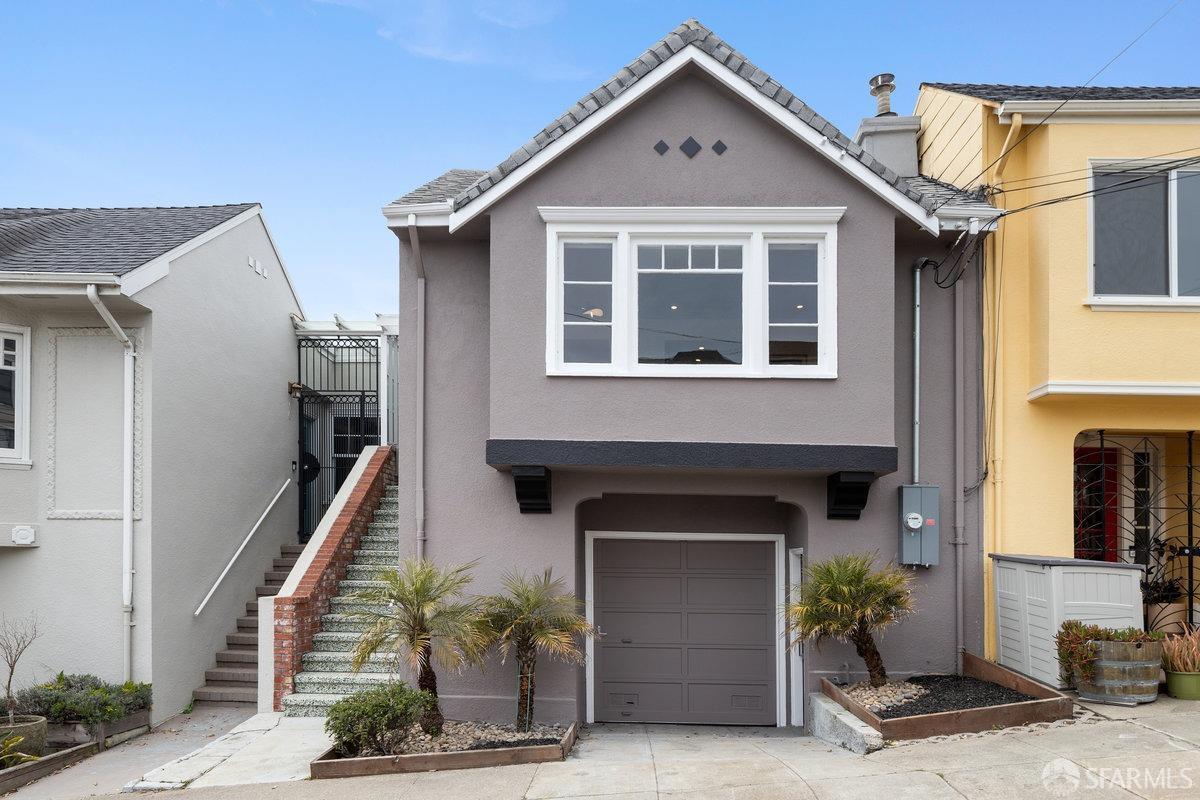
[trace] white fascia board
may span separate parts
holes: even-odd
[[[131,296],[166,276],[169,272],[170,262],[208,242],[261,212],[261,207],[256,205],[245,211],[156,257],[122,276],[122,293],[127,296]]]
[[[1200,382],[1102,381],[1077,380],[1079,381],[1050,381],[1036,386],[1027,393],[1027,399],[1031,401],[1052,395],[1124,396],[1185,397],[1200,397]]]
[[[420,227],[448,227],[450,218],[452,205],[452,200],[448,199],[440,202],[413,204],[390,203],[381,209],[389,228],[403,228],[414,223]]]
[[[846,207],[581,207],[539,206],[538,210],[542,220],[548,223],[651,224],[786,224],[821,223],[830,224],[838,222],[846,211]]]
[[[1098,100],[1076,100],[1064,103],[1060,100],[1006,101],[994,111],[1002,124],[1010,124],[1013,113],[1021,113],[1024,124],[1040,124],[1053,114],[1052,121],[1076,123],[1180,123],[1195,124],[1200,123],[1200,100],[1192,99]]]
[[[690,43],[610,102],[599,109],[563,135],[545,147],[464,208],[449,215],[449,232],[453,232],[483,212],[540,170],[684,67],[694,64],[797,136],[928,232],[936,236],[939,231],[938,219],[834,143],[774,101],[764,96],[725,66]]]
[[[937,210],[937,216],[941,230],[966,230],[970,228],[971,220],[977,220],[980,230],[994,231],[997,227],[998,220],[1002,213],[1002,209],[962,209],[946,207]]]
[[[73,295],[84,295],[88,285],[96,285],[101,295],[121,295],[122,278],[110,273],[22,272],[0,272],[0,295],[52,296]]]

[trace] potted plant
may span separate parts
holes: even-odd
[[[39,715],[48,719],[47,741],[59,747],[68,747],[93,741],[104,742],[108,737],[150,726],[151,685],[143,683],[108,684],[94,675],[60,674],[50,681],[27,688],[16,696],[17,705],[22,711]]]
[[[788,601],[785,607],[787,631],[793,643],[810,639],[818,643],[827,638],[850,643],[867,666],[870,686],[879,687],[887,684],[887,674],[874,636],[913,611],[910,573],[892,564],[876,570],[877,554],[839,554],[808,569],[799,593]]]
[[[449,668],[460,670],[468,664],[480,663],[488,641],[475,600],[464,597],[464,591],[471,581],[472,563],[443,570],[429,561],[408,559],[398,569],[384,569],[374,578],[384,586],[357,591],[353,596],[363,604],[362,608],[348,613],[352,618],[369,623],[370,627],[363,633],[353,654],[352,666],[357,672],[379,649],[388,650],[398,664],[403,661],[417,676],[418,689],[433,698],[421,709],[420,722],[422,730],[431,736],[440,736],[445,721],[437,697],[437,681],[433,666],[434,660]]]
[[[530,578],[518,573],[510,573],[503,582],[506,593],[483,598],[481,602],[485,622],[492,639],[497,643],[503,660],[511,653],[515,654],[518,670],[518,696],[516,726],[518,731],[529,731],[533,726],[536,664],[539,653],[569,663],[581,664],[585,658],[579,639],[595,635],[595,629],[580,612],[580,604],[575,596],[565,593],[563,579],[554,579],[548,567],[541,576]]]
[[[1156,539],[1151,543],[1148,570],[1141,584],[1147,630],[1155,630],[1167,633],[1182,633],[1185,629],[1187,609],[1185,603],[1181,602],[1184,594],[1179,577],[1168,577],[1170,562],[1176,557],[1174,551],[1162,539]]]
[[[12,689],[14,677],[18,662],[26,651],[39,636],[38,623],[36,615],[20,618],[9,618],[0,614],[0,655],[7,669],[5,692],[7,719],[0,722],[0,741],[7,741],[14,736],[21,737],[20,747],[22,753],[34,756],[41,756],[45,750],[47,723],[46,717],[30,714],[17,714],[18,705]]]
[[[1121,705],[1152,702],[1157,698],[1164,633],[1153,631],[1147,632],[1134,628],[1112,629],[1075,620],[1066,620],[1055,637],[1060,668],[1064,683],[1074,686],[1082,699]]]
[[[1162,644],[1162,662],[1166,677],[1167,692],[1174,698],[1189,700],[1200,700],[1200,628],[1192,627],[1183,633],[1167,637]]]

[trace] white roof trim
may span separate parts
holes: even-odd
[[[689,44],[632,85],[615,99],[600,108],[563,135],[545,147],[461,210],[449,214],[449,231],[453,232],[493,205],[522,183],[647,93],[689,64],[695,64],[751,104],[778,122],[928,232],[936,236],[940,228],[937,218],[873,172],[859,161],[774,101],[764,96],[728,68],[693,44]]]
[[[1002,124],[1010,124],[1013,113],[1020,113],[1025,124],[1037,124],[1043,122],[1053,113],[1053,121],[1066,122],[1143,122],[1200,123],[1200,100],[1190,99],[1100,100],[1073,99],[1065,103],[1061,100],[1017,100],[1007,101],[999,105],[995,112]]]
[[[0,296],[49,296],[84,295],[88,285],[96,285],[101,295],[121,295],[121,278],[111,273],[84,273],[13,271],[0,271]]]
[[[1200,382],[1100,381],[1076,380],[1078,381],[1049,381],[1033,388],[1027,394],[1027,399],[1031,401],[1051,395],[1135,396],[1192,397],[1200,396]]]
[[[837,223],[845,213],[846,207],[577,207],[539,206],[538,210],[542,220],[548,223],[571,223],[575,222],[624,224],[629,223],[796,223]]]
[[[452,200],[448,199],[440,202],[410,204],[390,203],[381,209],[387,223],[390,228],[405,227],[411,223],[410,215],[415,215],[415,222],[417,226],[426,227],[448,227],[452,206]]]
[[[938,210],[937,216],[942,230],[966,230],[970,228],[972,219],[977,222],[980,230],[994,231],[997,227],[998,220],[1002,213],[1002,209],[994,208],[989,209],[977,208],[957,208],[949,206],[945,206]]]

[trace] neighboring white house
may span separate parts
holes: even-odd
[[[297,550],[298,410],[293,391],[298,356],[295,325],[304,313],[257,204],[180,208],[80,209],[0,209],[0,608],[6,615],[38,614],[43,634],[23,660],[17,683],[23,685],[61,670],[153,682],[156,723],[188,705],[258,584],[286,545]]]

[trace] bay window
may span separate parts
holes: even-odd
[[[836,378],[836,224],[844,209],[683,209],[541,208],[547,227],[547,370],[550,375]]]
[[[1093,171],[1092,222],[1092,301],[1124,301],[1157,305],[1200,304],[1200,170],[1184,169],[1165,171],[1147,167],[1144,171],[1097,165]]]

